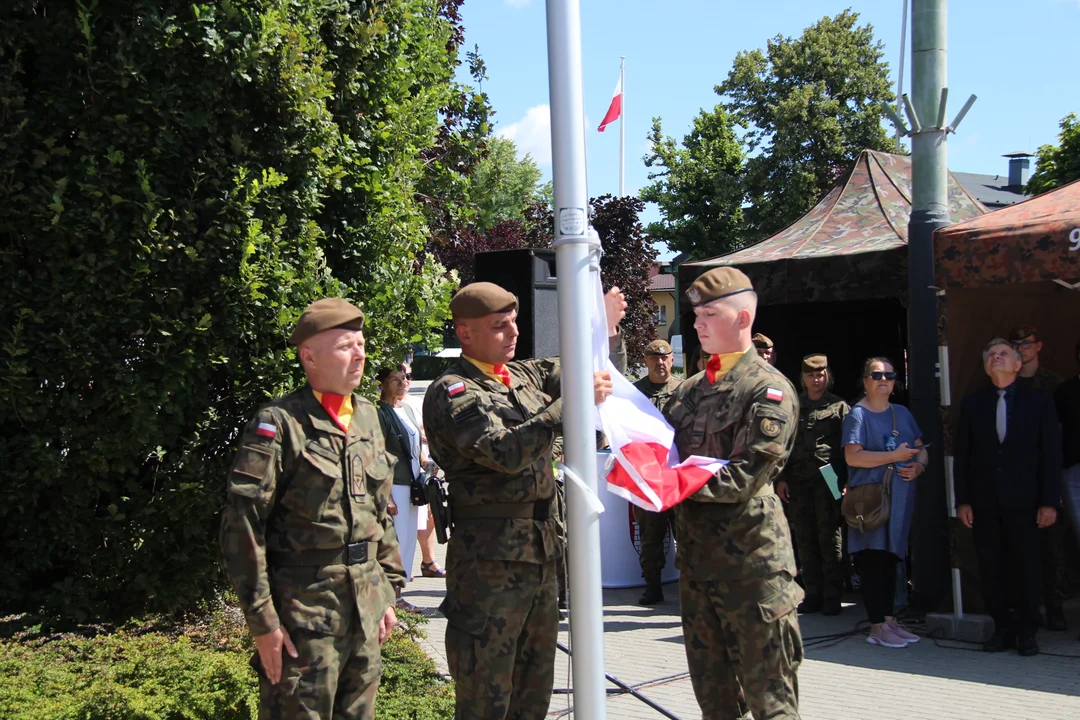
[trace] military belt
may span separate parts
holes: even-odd
[[[361,564],[378,556],[378,542],[363,541],[347,545],[341,548],[335,549],[272,553],[269,554],[269,565],[277,567],[349,565]]]
[[[493,519],[531,519],[541,521],[549,519],[551,499],[545,499],[533,502],[519,503],[488,503],[477,505],[454,505],[451,512],[454,523],[464,520]]]

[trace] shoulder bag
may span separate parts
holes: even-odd
[[[848,526],[861,532],[870,532],[878,529],[886,524],[890,518],[891,502],[890,491],[892,478],[894,471],[894,463],[889,463],[881,482],[853,487],[848,487],[841,504],[841,512]],[[898,437],[897,423],[895,408],[890,405],[892,416],[892,438]]]

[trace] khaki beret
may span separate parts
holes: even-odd
[[[498,285],[488,282],[474,282],[459,289],[451,301],[450,306],[453,319],[471,319],[483,317],[491,314],[509,312],[518,308],[518,302],[516,296]]]
[[[774,347],[773,341],[768,337],[760,333],[755,333],[752,338],[753,345],[757,348],[769,349]]]
[[[719,267],[706,272],[697,279],[686,292],[686,296],[691,305],[695,307],[722,298],[736,294],[753,290],[752,284],[747,276],[738,269],[730,267]]]
[[[339,328],[346,328],[354,330],[362,330],[364,323],[364,314],[358,307],[341,298],[324,298],[310,304],[301,315],[293,332],[289,338],[288,344],[297,346],[317,334],[330,329]]]
[[[657,339],[648,344],[644,352],[644,356],[664,356],[672,354],[673,351],[671,345],[666,341],[662,339]]]
[[[1012,343],[1019,343],[1028,337],[1035,336],[1037,340],[1038,331],[1034,326],[1028,325],[1020,325],[1013,328],[1008,334],[1006,339]]]
[[[804,357],[802,361],[802,366],[801,371],[804,373],[812,373],[828,368],[828,363],[827,356],[820,354],[812,354]]]

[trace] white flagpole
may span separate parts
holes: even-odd
[[[591,320],[581,309],[593,306],[590,271],[591,239],[598,244],[595,232],[589,229],[579,0],[547,0],[548,55],[555,207],[555,237],[559,331],[562,365],[563,427],[567,467],[583,481],[567,483],[568,512],[570,608],[573,646],[573,691],[575,716],[589,720],[603,720],[606,716],[599,522],[599,516],[588,500],[597,490]]]
[[[619,194],[620,198],[625,196],[625,146],[626,102],[625,67],[625,56],[622,56],[620,70],[620,85],[622,94],[620,102],[620,145],[619,168]]]

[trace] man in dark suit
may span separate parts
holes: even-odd
[[[994,338],[983,352],[984,368],[994,386],[971,394],[963,399],[954,445],[954,472],[957,515],[964,525],[973,529],[985,604],[996,625],[994,634],[983,649],[993,653],[1016,645],[1021,656],[1037,655],[1036,633],[1040,593],[1040,555],[1039,530],[1055,523],[1060,493],[1062,454],[1058,421],[1051,397],[1015,382],[1023,362],[1019,351],[1004,339]],[[1010,606],[1017,608],[1015,619],[1009,612]]]

